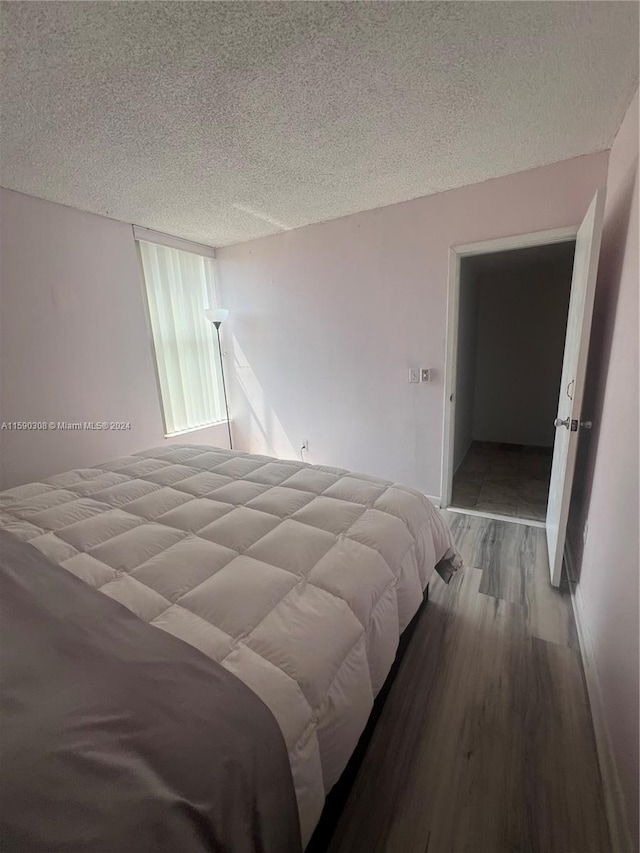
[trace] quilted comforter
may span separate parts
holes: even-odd
[[[326,794],[340,776],[366,723],[374,699],[392,665],[400,635],[417,610],[435,566],[446,577],[459,563],[447,526],[427,498],[413,489],[348,471],[195,445],[171,445],[146,451],[91,468],[75,470],[0,493],[0,527],[29,542],[56,563],[133,611],[139,618],[186,641],[220,663],[252,688],[272,711],[284,735],[296,791],[303,843],[307,842],[320,815]]]
[[[0,529],[0,642],[2,665],[0,764],[0,836],[2,853],[302,853],[296,797],[284,738],[272,713],[254,692],[228,670],[187,643],[142,621],[132,612],[71,574],[26,542]]]

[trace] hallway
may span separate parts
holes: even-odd
[[[538,521],[545,521],[552,456],[552,449],[474,441],[453,478],[452,507]]]

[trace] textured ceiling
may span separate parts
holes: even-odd
[[[218,246],[424,195],[609,147],[637,82],[638,6],[633,2],[380,2],[368,3],[14,2],[2,4],[3,79],[2,88],[2,184],[12,189]]]

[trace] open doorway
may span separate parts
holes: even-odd
[[[460,297],[465,288],[465,278],[473,282],[473,266],[463,266],[464,259],[527,249],[544,249],[538,267],[545,269],[544,257],[564,258],[567,266],[573,249],[569,304],[565,315],[562,363],[559,384],[554,369],[543,368],[550,350],[550,329],[555,325],[544,312],[526,346],[520,345],[523,331],[539,313],[538,308],[543,299],[534,298],[535,307],[520,313],[515,338],[523,358],[535,344],[529,372],[516,374],[518,394],[512,397],[507,411],[508,417],[532,397],[536,380],[545,374],[548,378],[550,390],[555,386],[557,394],[556,417],[548,420],[555,428],[545,521],[503,512],[463,508],[456,511],[490,515],[545,527],[551,584],[560,585],[568,514],[580,431],[591,429],[592,421],[583,417],[583,400],[606,192],[602,187],[596,192],[579,226],[514,236],[450,248],[445,381],[441,494],[441,506],[453,509],[454,458],[461,467],[469,450],[483,450],[472,447],[474,435],[473,419],[466,448],[460,434],[460,423],[464,421],[466,408],[475,413],[477,396],[481,407],[483,391],[476,388],[477,359],[475,355],[480,334],[474,316],[480,316],[480,308],[473,309],[473,300],[461,306]],[[535,296],[543,290],[544,273],[525,273],[521,270],[516,274],[507,273],[512,289],[529,278]],[[496,381],[496,371],[489,375],[493,391],[493,409],[506,395],[506,385]],[[503,324],[493,323],[493,338],[489,345],[495,349],[508,323],[505,319]],[[569,256],[555,254],[555,244],[568,244]],[[500,353],[500,363],[509,362],[514,355],[507,350]],[[474,354],[465,373],[465,347]],[[503,456],[497,467],[509,467]],[[490,271],[494,262],[487,259],[486,266]],[[524,445],[518,449],[520,456],[525,456]],[[519,460],[515,467],[518,473],[523,466]],[[458,448],[456,452],[456,427],[458,423]],[[482,294],[478,283],[478,306]],[[495,303],[501,312],[504,302]],[[473,395],[465,394],[471,384]],[[502,448],[492,448],[497,454]],[[518,501],[516,484],[516,513]],[[475,330],[476,343],[472,345]]]
[[[555,432],[554,421],[557,412],[575,249],[575,234],[562,234],[554,242],[466,255],[459,258],[455,345],[455,378],[451,393],[456,400],[454,421],[451,425],[450,479],[446,486],[447,504],[452,508],[543,524],[546,516]]]
[[[458,322],[456,394],[457,402],[454,432],[453,471],[451,506],[538,522],[545,521],[555,432],[554,421],[557,410],[575,247],[575,241],[557,243],[461,258]]]

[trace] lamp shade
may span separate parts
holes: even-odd
[[[229,311],[227,309],[219,308],[214,309],[208,308],[210,309],[205,309],[204,313],[207,320],[217,325],[221,324],[223,322],[227,319],[229,315]]]

